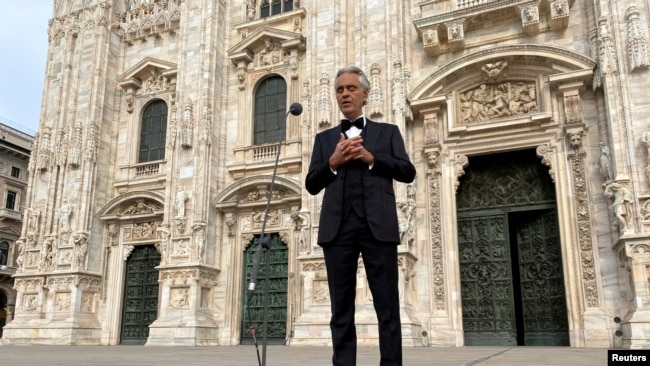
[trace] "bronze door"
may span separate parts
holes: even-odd
[[[153,245],[136,246],[127,260],[126,266],[125,281],[120,345],[145,345],[149,334],[149,327],[157,317],[158,305],[158,281],[159,273],[156,268],[160,263],[160,255]]]
[[[495,215],[464,218],[458,219],[459,241],[459,251],[463,323],[466,345],[517,345],[517,335],[512,268],[511,258],[508,239],[507,220],[505,215]]]
[[[252,243],[247,249],[244,256],[244,276],[245,282],[242,286],[242,301],[241,344],[253,344],[253,338],[250,333],[251,326],[256,329],[256,336],[259,343],[263,337],[264,313],[265,301],[267,308],[267,344],[284,344],[287,334],[288,262],[288,248],[282,241],[278,234],[271,234],[271,246],[261,257],[254,295],[249,305],[247,299],[247,291],[254,265],[254,259],[257,248],[256,242]],[[268,292],[266,288],[266,270],[269,274]]]
[[[547,170],[539,161],[533,150],[471,157],[469,167],[461,182],[457,196],[459,260],[460,271],[463,323],[466,345],[569,345],[567,311],[563,275],[560,239],[557,218],[554,187]]]
[[[517,327],[524,330],[518,333],[518,344],[523,345],[558,346],[566,346],[570,345],[568,334],[568,319],[564,286],[562,262],[557,216],[554,210],[542,210],[510,214],[511,236],[514,240],[513,250],[517,251],[517,262],[514,267],[518,272],[519,285],[515,288],[517,298],[522,299],[516,304],[521,305],[520,314]]]

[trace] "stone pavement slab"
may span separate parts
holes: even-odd
[[[78,365],[93,366],[157,366],[162,365],[185,366],[259,366],[255,346],[181,347],[133,346],[0,346],[0,366],[7,366],[74,366]],[[404,349],[404,366],[566,366],[607,366],[607,350],[563,347],[466,347],[456,348],[410,347]],[[266,348],[266,366],[331,366],[331,347],[298,346],[274,346]],[[371,366],[379,364],[378,348],[374,347],[359,347],[357,366]],[[260,358],[263,358],[263,348],[260,344],[259,349]]]

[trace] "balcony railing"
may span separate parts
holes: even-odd
[[[10,209],[5,208],[1,208],[0,211],[0,221],[8,220],[21,221],[22,221],[23,216],[21,212]]]
[[[281,147],[279,147],[277,143],[253,146],[241,147],[233,149],[234,157],[231,163],[227,166],[228,170],[237,180],[247,175],[264,174],[273,168],[275,160],[278,155],[278,148],[280,148],[279,166],[279,171],[290,172],[299,171],[301,159],[301,141],[297,139],[292,140],[285,140]]]
[[[268,159],[271,158],[275,158],[277,154],[278,149],[278,145],[273,145],[269,146],[266,146],[256,147],[252,149],[253,160],[255,161]]]
[[[151,163],[149,164],[141,165],[135,167],[135,176],[136,178],[144,176],[156,175],[160,173],[161,167],[160,168],[160,163]]]
[[[161,160],[157,161],[152,161],[148,162],[122,166],[119,168],[118,175],[115,180],[114,187],[124,187],[129,186],[133,187],[138,186],[145,186],[154,182],[160,183],[165,179],[166,171],[166,160]]]
[[[492,3],[497,3],[502,0],[457,0],[457,5],[459,9],[463,9],[483,4]]]

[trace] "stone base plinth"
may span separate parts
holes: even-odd
[[[621,329],[623,333],[622,347],[632,349],[650,349],[650,311],[644,310],[637,310],[629,320],[624,320],[621,324]]]
[[[145,346],[214,346],[219,345],[219,327],[217,322],[209,317],[201,316],[179,316],[154,321],[150,326],[149,336]]]
[[[31,321],[23,319],[15,319],[3,328],[3,343],[14,345],[101,345],[101,326],[95,321],[90,321],[48,320],[40,319]]]

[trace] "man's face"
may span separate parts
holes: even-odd
[[[345,73],[340,75],[336,82],[335,88],[336,92],[336,96],[339,108],[343,115],[350,120],[354,120],[362,114],[362,109],[364,101],[367,99],[369,92],[367,89],[363,89],[360,82],[359,77],[356,73]]]

